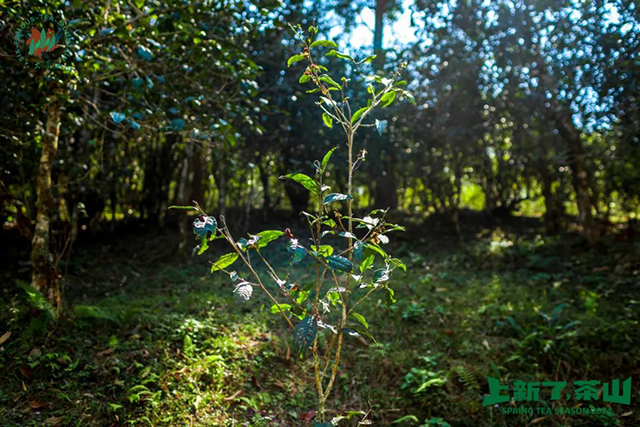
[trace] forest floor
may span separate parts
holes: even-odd
[[[424,238],[395,245],[410,269],[393,283],[398,302],[389,307],[374,297],[361,310],[377,343],[355,339],[347,345],[336,388],[329,406],[332,415],[368,410],[374,426],[396,426],[604,426],[640,426],[639,386],[640,374],[640,241],[609,242],[589,249],[574,237],[520,236],[496,229],[462,245],[442,245]],[[290,333],[279,317],[271,314],[266,299],[257,296],[244,306],[234,301],[227,275],[210,275],[207,260],[215,259],[215,253],[182,260],[175,257],[175,236],[140,236],[75,250],[65,281],[68,314],[45,330],[32,320],[37,310],[26,305],[24,293],[10,283],[0,295],[0,337],[8,330],[12,333],[0,347],[0,426],[107,426],[111,425],[190,426],[250,426],[262,417],[272,417],[267,426],[312,426],[314,399],[311,362],[289,357]],[[523,381],[566,381],[571,391],[573,381],[633,378],[632,405],[603,402],[600,394],[595,401],[579,401],[574,397],[553,401],[542,387],[539,401],[483,406],[483,397],[489,393],[487,377],[499,378],[503,384]],[[503,414],[503,408],[591,407],[612,409],[601,415]],[[274,255],[286,263],[284,249]],[[358,425],[352,420],[339,425]]]

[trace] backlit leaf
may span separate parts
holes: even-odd
[[[337,44],[332,41],[328,40],[315,40],[310,46],[311,48],[316,47],[329,47],[334,48],[334,49],[338,47]]]
[[[287,66],[289,67],[295,63],[296,63],[305,59],[305,56],[301,54],[297,54],[290,57],[287,62]]]
[[[312,178],[307,175],[300,173],[291,173],[293,174],[288,174],[281,177],[281,179],[290,179],[299,183],[302,185],[313,194],[318,194],[318,187],[316,182]]]
[[[211,269],[211,273],[215,272],[228,267],[232,265],[238,258],[238,254],[234,252],[233,253],[229,253],[222,256],[214,263],[212,265]]]

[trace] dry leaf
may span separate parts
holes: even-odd
[[[28,378],[32,377],[33,375],[33,370],[29,367],[25,365],[21,365],[19,368],[20,371],[22,375]]]
[[[547,416],[543,417],[537,418],[531,421],[531,425],[536,424],[541,422],[547,418]]]
[[[312,422],[310,421],[315,417],[316,413],[316,411],[315,410],[311,410],[305,413],[301,413],[298,418],[306,423]]]
[[[243,394],[243,390],[239,390],[231,396],[222,399],[225,401],[233,401],[239,397]]]
[[[114,352],[115,350],[115,348],[108,348],[96,354],[96,356],[103,356],[108,355]]]
[[[29,407],[33,409],[37,409],[43,407],[47,405],[45,402],[42,402],[37,400],[33,400],[28,403]]]
[[[11,332],[9,331],[8,331],[1,336],[0,337],[0,345],[1,345],[11,336]]]
[[[64,420],[64,416],[59,416],[61,417],[51,417],[46,419],[45,422],[49,424],[56,425],[60,423]]]
[[[490,346],[488,341],[485,339],[482,341],[482,345],[488,350],[490,350]]]

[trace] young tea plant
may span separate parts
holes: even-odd
[[[360,127],[375,126],[381,134],[386,126],[386,120],[367,124],[367,119],[376,108],[389,106],[398,98],[406,98],[413,102],[412,95],[402,88],[407,82],[397,81],[399,71],[389,78],[373,75],[367,78],[367,100],[358,108],[352,108],[352,101],[346,94],[350,80],[344,77],[337,81],[329,75],[329,69],[315,61],[318,52],[326,51],[324,57],[334,57],[351,62],[354,66],[373,61],[374,55],[359,61],[337,50],[337,44],[328,40],[313,40],[318,31],[310,26],[307,36],[298,28],[293,29],[303,45],[302,51],[288,59],[288,67],[303,61],[307,65],[298,82],[314,86],[306,93],[318,93],[323,124],[330,128],[337,127],[343,131],[348,160],[346,166],[348,174],[347,194],[333,192],[324,180],[334,149],[330,150],[321,161],[316,159],[313,176],[301,173],[291,173],[280,178],[297,182],[309,191],[314,208],[312,212],[303,212],[309,227],[311,239],[302,241],[294,236],[290,230],[267,230],[235,240],[224,219],[208,215],[198,204],[171,208],[197,210],[199,215],[193,222],[193,230],[200,242],[193,252],[199,255],[205,252],[213,239],[225,239],[232,250],[213,263],[210,271],[227,273],[234,287],[234,295],[241,303],[250,300],[257,288],[272,302],[271,312],[281,316],[292,330],[292,347],[298,357],[308,356],[313,359],[315,388],[317,398],[316,427],[331,426],[326,420],[326,403],[334,386],[345,342],[351,336],[371,337],[367,320],[358,311],[359,305],[377,291],[384,293],[388,304],[395,303],[394,293],[389,280],[396,269],[407,270],[402,261],[389,255],[383,247],[389,240],[387,234],[404,228],[386,221],[387,210],[377,209],[362,218],[353,215],[353,175],[365,158],[366,151],[354,145],[355,136]],[[295,280],[295,272],[273,266],[264,256],[268,246],[282,237],[291,256],[290,265],[308,261],[315,269],[315,279],[307,285]],[[248,276],[242,277],[230,268],[238,261],[246,268]],[[340,247],[327,244],[325,238],[329,235],[345,239]],[[347,207],[344,214],[330,211],[341,205]]]

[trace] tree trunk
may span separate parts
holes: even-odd
[[[217,176],[215,176],[218,189],[218,212],[220,216],[226,216],[226,196],[227,186],[226,179],[225,162],[221,157],[218,162],[218,172]]]
[[[186,145],[185,155],[182,164],[178,179],[178,187],[176,193],[176,205],[190,205],[193,200],[200,201],[195,199],[188,200],[186,196],[189,177],[189,166],[193,152],[193,142],[188,142]],[[179,236],[178,251],[178,255],[181,256],[185,253],[185,249],[188,242],[189,230],[188,218],[182,211],[178,211]]]
[[[393,167],[393,161],[388,155],[385,156],[380,165],[380,170],[376,180],[375,193],[375,203],[378,208],[384,209],[389,208],[394,211],[398,206],[398,198],[396,188],[396,180],[395,171]]]
[[[594,243],[598,239],[598,234],[594,219],[591,210],[593,204],[589,186],[590,181],[585,160],[585,154],[581,139],[580,132],[576,129],[569,112],[565,112],[560,115],[558,126],[561,135],[568,145],[569,163],[572,173],[572,183],[576,194],[576,198],[579,214],[579,222],[582,226],[584,235],[590,243]]]
[[[542,192],[545,203],[545,217],[544,217],[547,229],[550,233],[556,233],[559,229],[560,211],[558,208],[556,199],[552,191],[552,187],[553,181],[546,165],[541,161],[538,166],[542,185]]]
[[[193,174],[193,178],[191,186],[191,192],[188,203],[194,200],[198,202],[202,208],[206,210],[205,190],[204,181],[206,173],[206,150],[203,144],[190,143],[194,145],[193,150],[192,164]]]
[[[273,210],[272,202],[270,192],[270,186],[268,169],[268,162],[264,162],[266,163],[260,167],[260,179],[262,184],[263,190],[263,207],[262,211],[263,215],[263,220],[266,220],[271,214]]]
[[[376,0],[375,19],[374,37],[374,41],[373,45],[375,54],[377,55],[376,62],[380,64],[384,65],[384,53],[382,49],[383,39],[384,13],[385,15],[388,0]]]
[[[36,212],[35,233],[32,241],[31,256],[31,261],[33,265],[32,286],[40,291],[49,302],[56,307],[59,307],[61,299],[58,280],[59,276],[55,264],[54,257],[50,250],[50,212],[53,201],[51,190],[52,168],[54,159],[57,153],[60,123],[60,109],[57,99],[54,95],[49,102],[45,132],[42,142],[42,150],[36,188]]]

